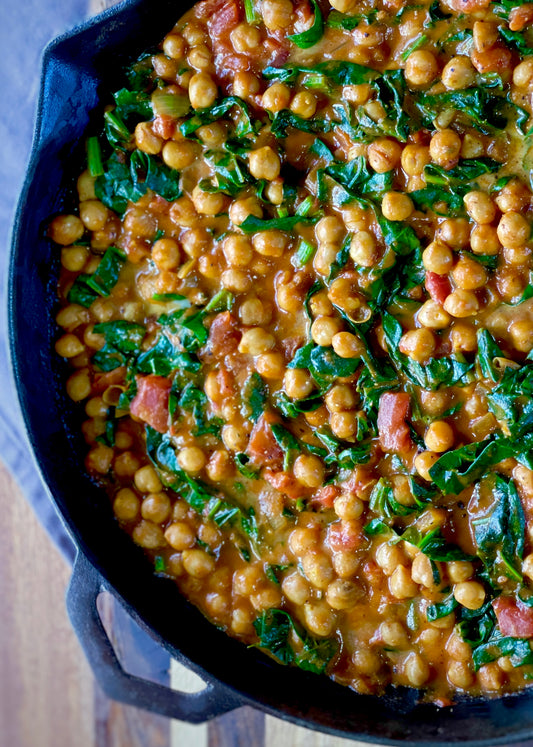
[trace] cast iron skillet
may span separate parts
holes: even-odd
[[[64,394],[65,367],[53,352],[56,288],[59,266],[58,250],[44,236],[49,217],[75,203],[71,191],[74,176],[81,170],[84,156],[79,142],[91,121],[91,111],[121,86],[120,67],[160,40],[192,2],[187,0],[178,6],[174,0],[130,0],[53,42],[45,51],[38,118],[31,161],[15,219],[9,280],[9,317],[12,363],[27,429],[42,475],[79,551],[66,601],[71,621],[98,680],[110,697],[196,724],[246,704],[298,724],[332,734],[370,742],[389,743],[497,745],[533,737],[533,691],[494,700],[464,700],[448,710],[417,703],[417,692],[400,687],[381,698],[358,695],[327,680],[297,669],[283,668],[255,649],[249,649],[215,628],[181,596],[173,582],[156,577],[150,564],[114,520],[107,495],[91,482],[81,466],[85,445],[80,433],[81,412]],[[95,602],[102,589],[110,590],[134,619],[171,655],[199,674],[207,684],[204,690],[195,694],[178,693],[123,672],[100,621]]]

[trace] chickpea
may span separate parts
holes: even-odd
[[[84,345],[74,333],[67,333],[57,340],[55,344],[55,350],[61,357],[68,358],[72,358],[81,354],[85,349]]]
[[[381,661],[378,655],[370,649],[364,648],[360,648],[355,651],[352,656],[352,661],[357,671],[362,674],[367,675],[372,675],[377,673],[381,667]]]
[[[135,141],[138,149],[148,154],[154,155],[161,152],[163,144],[163,140],[153,132],[152,124],[149,122],[139,122],[135,128]]]
[[[430,670],[428,665],[420,655],[416,653],[410,653],[404,662],[404,673],[410,685],[417,688],[421,687],[428,681],[430,674]]]
[[[355,0],[329,0],[331,6],[336,10],[342,13],[348,13],[354,9],[355,4]]]
[[[165,546],[165,540],[162,529],[159,526],[148,521],[143,520],[133,529],[132,538],[136,544],[147,549],[156,549],[156,548]]]
[[[152,64],[154,71],[158,77],[170,82],[175,82],[178,74],[179,67],[177,61],[170,58],[163,54],[157,54],[152,57]]]
[[[79,177],[77,181],[77,189],[80,202],[87,200],[96,199],[95,189],[96,177],[91,176],[88,170],[85,170]]]
[[[276,230],[262,231],[255,234],[252,239],[253,247],[259,255],[269,257],[281,257],[288,246],[288,237],[283,232]]]
[[[215,568],[215,561],[208,553],[201,549],[193,549],[185,549],[182,554],[183,566],[185,571],[194,578],[204,578],[212,573]]]
[[[414,466],[420,476],[427,481],[431,483],[432,479],[429,471],[438,459],[439,455],[430,451],[426,451],[417,455],[414,460]]]
[[[162,485],[154,468],[150,465],[146,465],[137,470],[134,476],[134,482],[137,489],[143,493],[159,493],[162,489]]]
[[[188,90],[191,106],[195,109],[201,109],[210,107],[215,103],[218,92],[216,84],[208,73],[200,72],[193,75],[190,80]]]
[[[308,603],[304,605],[304,617],[306,626],[312,634],[319,636],[326,637],[331,635],[334,629],[335,623],[335,615],[329,606],[324,602],[320,601],[315,603]]]
[[[85,229],[82,221],[77,216],[71,215],[60,215],[53,219],[48,228],[48,234],[52,241],[63,246],[67,246],[72,244],[82,238]]]
[[[163,45],[163,50],[166,56],[176,60],[181,60],[185,53],[186,47],[185,40],[178,34],[171,33],[166,36]]]
[[[403,221],[410,217],[414,210],[414,206],[410,197],[406,193],[389,191],[383,197],[381,206],[384,217],[389,220],[398,221]]]
[[[498,40],[498,26],[495,22],[487,21],[476,21],[473,26],[473,38],[476,51],[481,52],[485,52],[494,46]]]
[[[389,138],[376,138],[368,147],[367,155],[370,166],[378,173],[384,173],[389,171],[397,166],[401,158],[402,148],[398,142]]]
[[[312,594],[310,585],[306,579],[301,576],[297,571],[284,578],[281,585],[282,590],[285,595],[290,601],[299,606],[303,605],[311,599]]]
[[[529,57],[519,63],[513,70],[513,81],[514,85],[520,88],[527,88],[530,84],[533,77],[533,58]]]
[[[259,92],[260,84],[259,80],[253,73],[246,71],[240,71],[235,74],[232,86],[233,94],[246,100],[253,96]]]
[[[354,520],[360,518],[364,510],[364,503],[352,493],[348,492],[344,492],[334,500],[334,510],[338,517],[346,521]]]
[[[422,258],[423,263],[426,270],[442,275],[447,274],[451,269],[453,265],[453,255],[451,249],[445,244],[440,241],[434,241],[426,247],[423,253]]]
[[[313,340],[317,345],[326,346],[331,346],[333,337],[342,329],[343,324],[342,320],[336,317],[326,316],[318,316],[313,322],[311,326],[311,335]]]
[[[418,328],[420,329],[411,330],[403,334],[399,344],[399,350],[405,355],[420,363],[424,363],[428,361],[434,353],[435,347],[435,339],[433,334],[428,328]]]
[[[307,371],[304,369],[293,368],[286,371],[283,382],[285,391],[288,396],[293,399],[302,399],[308,396],[314,389],[314,384],[313,380]]]
[[[302,556],[309,550],[313,548],[317,545],[317,528],[312,526],[310,527],[296,527],[289,536],[288,541],[291,551],[298,557]]]
[[[452,129],[444,129],[437,132],[432,136],[429,147],[432,160],[440,166],[446,169],[450,169],[457,164],[461,148],[461,139]]]
[[[520,212],[527,207],[531,199],[531,193],[524,184],[515,178],[509,181],[499,192],[495,199],[497,205],[503,213],[514,212]]]
[[[191,197],[195,208],[199,214],[213,216],[223,212],[227,203],[227,199],[225,195],[221,193],[214,193],[204,192],[198,184],[193,190]]]
[[[179,247],[176,240],[169,238],[163,238],[156,241],[152,248],[152,258],[159,270],[176,270],[180,264],[181,257]]]
[[[375,558],[377,565],[383,570],[386,575],[391,576],[397,567],[401,565],[405,562],[405,556],[401,549],[396,545],[391,545],[385,542],[377,547]]]
[[[338,245],[330,243],[321,243],[316,251],[313,262],[313,267],[318,274],[325,276],[329,275],[331,267],[335,260],[338,252]]]
[[[379,631],[379,635],[384,644],[396,648],[406,648],[409,644],[409,640],[408,635],[404,627],[400,622],[394,621],[380,623]]]
[[[74,401],[78,402],[83,400],[90,396],[91,392],[91,384],[88,370],[86,368],[82,368],[71,375],[66,382],[66,388],[68,396]]]
[[[82,246],[62,247],[61,254],[61,265],[67,270],[71,272],[80,272],[85,266],[90,255],[89,248]]]
[[[248,291],[251,287],[252,283],[250,278],[244,270],[236,268],[230,268],[222,273],[221,278],[221,283],[223,287],[235,293],[242,293]],[[207,277],[216,278],[216,268],[212,274],[205,273]]]
[[[248,440],[246,434],[242,429],[235,425],[228,424],[223,427],[221,433],[223,442],[227,449],[232,452],[241,452],[246,448]]]
[[[246,53],[256,48],[260,43],[261,37],[259,29],[256,27],[245,23],[241,23],[231,32],[230,37],[231,42],[234,48],[237,53]]]
[[[344,238],[345,230],[343,223],[337,216],[325,216],[318,221],[315,227],[315,235],[318,241],[324,243],[332,242],[340,244]]]
[[[445,219],[440,225],[438,231],[438,239],[453,248],[462,248],[468,245],[470,238],[470,225],[467,219],[459,218],[457,219]]]
[[[329,558],[325,553],[315,550],[311,550],[303,555],[301,562],[304,573],[309,582],[318,589],[325,590],[333,579],[333,569]]]
[[[522,246],[530,240],[531,236],[531,226],[528,220],[519,213],[514,211],[510,211],[501,216],[497,229],[497,234],[499,240],[503,246],[513,248]]]
[[[251,262],[253,254],[251,243],[249,238],[240,234],[230,234],[225,238],[222,246],[223,252],[228,264],[235,266],[247,266]]]
[[[389,579],[389,589],[391,594],[398,599],[404,599],[414,597],[418,591],[417,585],[412,581],[410,573],[407,567],[399,564],[392,574]]]
[[[438,420],[431,423],[427,429],[424,438],[425,444],[427,449],[434,452],[441,453],[452,448],[454,443],[454,435],[452,427],[445,421],[440,421]]]
[[[240,225],[245,221],[248,216],[252,215],[259,218],[262,218],[263,212],[256,197],[249,197],[239,200],[235,200],[229,208],[229,218],[234,225]]]
[[[309,301],[310,310],[313,316],[328,316],[334,313],[333,305],[329,299],[327,294],[327,290],[324,289],[312,295]]]
[[[174,522],[168,526],[164,534],[166,540],[171,547],[176,550],[182,551],[193,546],[196,541],[196,537],[190,526],[184,522]]]
[[[475,328],[468,323],[456,322],[453,326],[450,333],[450,337],[454,351],[471,352],[477,350],[477,337]]]
[[[418,552],[414,557],[411,568],[411,577],[414,582],[422,585],[430,589],[435,588],[436,584],[433,574],[432,564],[428,557],[421,552]]]
[[[165,493],[161,492],[159,493],[150,494],[144,498],[141,507],[141,513],[143,518],[157,524],[161,523],[167,520],[170,514],[171,506],[168,496]]]
[[[447,570],[449,578],[452,583],[458,583],[470,579],[474,572],[474,569],[472,563],[468,561],[451,561],[447,563]]]
[[[290,111],[304,119],[309,119],[316,113],[317,103],[315,96],[309,91],[301,91],[296,93],[290,104]]]
[[[430,163],[431,159],[428,147],[420,145],[413,145],[409,144],[403,150],[401,156],[401,164],[403,169],[408,176],[421,176],[424,172],[424,167]]]
[[[468,290],[458,289],[448,295],[444,302],[444,309],[453,317],[462,318],[474,315],[479,311],[479,303],[474,293]]]
[[[463,689],[467,689],[473,684],[474,676],[470,669],[469,665],[467,663],[460,661],[452,661],[448,666],[447,675],[449,682],[454,686]]]
[[[362,346],[360,341],[356,336],[349,332],[337,332],[332,339],[332,345],[336,354],[343,358],[355,358],[361,355],[362,351]]]
[[[476,76],[476,72],[469,57],[461,55],[452,58],[445,66],[442,72],[442,81],[446,88],[453,90],[465,89],[474,84]]]
[[[479,685],[483,690],[492,691],[498,691],[502,687],[505,677],[503,673],[496,662],[484,665],[480,668],[477,674]]]
[[[190,141],[167,141],[162,148],[162,156],[164,163],[172,169],[181,170],[192,164],[198,156],[198,145]]]
[[[375,237],[371,232],[362,230],[356,233],[353,237],[350,246],[350,256],[355,264],[364,267],[371,267],[375,265],[378,259],[378,251]]]
[[[257,298],[253,297],[247,297],[241,304],[239,308],[239,318],[242,323],[247,326],[257,326],[265,324],[269,321],[269,315],[267,307]]]
[[[286,370],[283,357],[280,353],[274,352],[269,352],[258,356],[255,362],[256,371],[263,377],[267,379],[278,380],[282,379]]]
[[[356,397],[352,388],[348,385],[340,385],[340,384],[332,387],[325,395],[324,400],[330,412],[340,412],[354,408],[356,403]]]
[[[422,325],[430,329],[445,329],[450,325],[451,319],[450,315],[446,312],[440,304],[432,299],[428,299],[419,310],[417,316],[417,321]]]
[[[516,350],[525,353],[529,353],[533,347],[533,322],[529,319],[515,320],[510,327],[511,339]]]
[[[138,516],[140,503],[136,494],[130,488],[124,488],[118,491],[113,502],[113,510],[116,517],[121,521],[133,521]]]
[[[473,253],[478,254],[496,255],[501,247],[496,228],[492,226],[484,224],[485,225],[477,225],[472,229],[470,239],[471,249]]]
[[[257,179],[265,179],[271,181],[277,178],[280,172],[281,164],[279,155],[269,146],[265,146],[249,153],[249,167],[251,175]]]
[[[294,474],[297,480],[306,487],[317,488],[323,484],[325,472],[323,463],[319,458],[313,455],[306,455],[302,454],[296,458],[293,468]]]
[[[425,86],[430,84],[438,76],[438,63],[433,53],[428,50],[416,50],[407,57],[405,68],[405,78],[409,85],[416,86]]]
[[[488,194],[481,191],[471,191],[463,198],[467,211],[471,218],[479,224],[489,224],[494,220],[496,213],[496,207]]]
[[[354,411],[346,411],[342,412],[332,413],[330,419],[330,426],[333,434],[342,439],[347,439],[352,437],[356,433],[358,425],[357,413]]]
[[[290,88],[283,83],[274,83],[268,88],[267,88],[262,97],[262,105],[265,110],[275,113],[287,108],[288,108],[291,96]]]
[[[458,603],[471,610],[479,609],[483,604],[485,600],[485,591],[483,587],[479,582],[473,581],[463,581],[455,584],[453,592],[454,597]]]
[[[336,579],[328,585],[326,592],[326,600],[331,608],[339,610],[349,609],[354,606],[359,596],[359,591],[357,586],[353,583],[344,579]]]
[[[206,463],[206,456],[200,448],[195,446],[183,447],[179,452],[177,458],[180,466],[185,472],[192,473],[200,472],[204,467]]]
[[[353,576],[356,572],[359,566],[359,558],[351,550],[341,550],[333,553],[333,562],[334,570],[340,578],[348,578]]]
[[[290,25],[293,11],[292,3],[288,0],[263,0],[261,7],[261,12],[263,17],[263,21],[267,29],[273,31],[285,29]]]
[[[251,355],[260,355],[272,349],[275,345],[275,338],[269,333],[261,327],[254,327],[244,332],[238,347],[239,352]]]
[[[353,277],[341,275],[332,282],[329,288],[328,297],[331,302],[345,311],[349,312],[353,312],[361,308],[363,300],[358,291],[358,286],[356,281]]]

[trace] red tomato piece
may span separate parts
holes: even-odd
[[[257,421],[252,430],[246,452],[254,463],[259,466],[268,467],[275,471],[279,471],[282,467],[283,463],[283,452],[275,439],[270,426],[280,420],[273,413],[265,412]]]
[[[318,489],[312,497],[311,503],[318,508],[329,509],[333,508],[335,499],[340,495],[340,490],[337,486],[329,485]]]
[[[499,627],[503,636],[507,636],[521,638],[526,638],[533,637],[533,608],[523,605],[508,597],[500,597],[491,602],[497,618]]]
[[[473,66],[481,73],[493,72],[502,73],[510,69],[512,62],[512,53],[506,47],[497,45],[488,50],[483,52],[473,51],[471,57]]]
[[[170,139],[174,135],[176,128],[176,120],[168,115],[157,115],[153,122],[152,127],[155,134],[166,140]]]
[[[329,546],[333,551],[354,550],[360,546],[363,538],[362,531],[362,527],[361,522],[354,520],[348,521],[339,521],[329,526],[327,538]]]
[[[171,381],[164,377],[150,374],[146,376],[136,376],[137,388],[137,393],[130,405],[130,410],[131,414],[145,422],[160,433],[165,433],[168,429],[169,414],[168,410]]]
[[[442,275],[428,271],[426,273],[425,285],[428,292],[433,300],[442,305],[451,291],[450,281],[447,275]]]
[[[241,339],[241,333],[238,328],[238,322],[228,310],[217,315],[211,324],[208,341],[209,350],[214,356],[218,357],[235,352]]]
[[[469,13],[478,11],[487,8],[492,0],[450,0],[449,5],[454,11],[459,12]]]
[[[384,451],[400,452],[401,453],[409,451],[413,445],[408,426],[406,422],[409,413],[410,403],[410,395],[405,392],[387,392],[382,394],[380,399],[377,423],[381,446]]]
[[[521,6],[512,8],[509,14],[509,27],[511,31],[521,31],[529,24],[533,21],[533,3],[529,3]]]
[[[277,490],[292,500],[296,500],[305,494],[305,488],[297,481],[295,477],[283,471],[277,471],[267,468],[264,473],[263,477],[267,481]]]

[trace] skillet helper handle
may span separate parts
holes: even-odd
[[[78,551],[66,597],[67,612],[77,637],[95,676],[107,696],[120,702],[193,724],[203,723],[217,716],[240,707],[242,703],[220,685],[207,684],[203,690],[195,693],[180,692],[127,673],[120,663],[102,623],[97,607],[97,598],[105,587],[99,574],[82,553]]]

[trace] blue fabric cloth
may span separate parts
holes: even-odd
[[[42,50],[51,39],[82,21],[87,16],[88,0],[26,0],[16,3],[0,0],[0,99],[2,103],[0,111],[0,275],[3,281],[0,287],[0,456],[11,471],[44,526],[65,556],[71,560],[74,556],[73,545],[56,513],[47,491],[43,484],[28,446],[9,365],[7,334],[6,285],[11,223],[30,153],[40,75]]]

